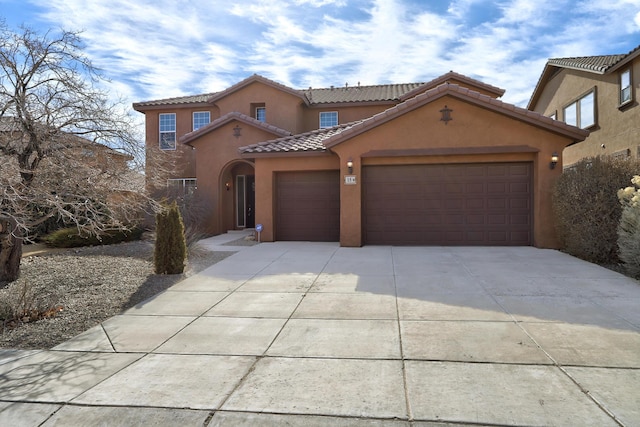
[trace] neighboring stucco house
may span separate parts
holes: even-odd
[[[584,140],[589,132],[498,100],[504,90],[453,72],[426,83],[353,86],[295,90],[255,74],[219,93],[136,103],[133,108],[145,114],[147,150],[173,152],[182,160],[174,178],[197,184],[197,195],[209,209],[203,224],[212,234],[262,224],[261,240],[339,241],[342,246],[359,246],[369,244],[414,245],[534,245],[540,247],[557,247],[551,208],[551,186],[562,170],[562,157],[551,165],[552,158],[568,145]]]
[[[637,100],[637,91],[640,86],[640,45],[631,52],[624,54],[582,57],[549,59],[542,73],[528,105],[528,109],[582,128],[591,131],[587,139],[566,148],[563,153],[565,168],[583,158],[601,155],[609,155],[620,158],[640,158],[640,111]]]

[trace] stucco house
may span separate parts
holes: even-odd
[[[557,247],[551,208],[551,186],[562,171],[562,152],[565,147],[585,139],[589,132],[499,100],[504,90],[451,71],[431,81],[423,83],[293,89],[256,74],[218,93],[135,103],[133,108],[145,114],[147,152],[161,150],[182,159],[172,178],[190,187],[197,186],[196,195],[208,208],[202,224],[211,234],[262,225],[261,240],[339,241],[342,246],[386,245],[532,245],[540,247]]]
[[[541,75],[527,107],[528,109],[590,131],[589,136],[583,141],[568,146],[563,153],[565,167],[569,167],[582,158],[603,155],[609,155],[620,158],[640,158],[640,108],[638,108],[637,91],[640,86],[640,45],[628,53],[611,55],[549,59]]]

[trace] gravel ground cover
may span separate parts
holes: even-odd
[[[9,322],[0,320],[0,348],[35,349],[49,349],[168,288],[179,281],[233,254],[234,252],[213,252],[197,247],[190,250],[188,263],[184,273],[180,275],[157,275],[153,273],[153,243],[148,241],[138,241],[107,246],[78,248],[66,250],[57,250],[45,254],[22,257],[21,278],[0,290],[0,313],[23,299],[22,305],[32,309],[40,315],[24,315],[20,319]],[[37,317],[36,322],[30,317]]]

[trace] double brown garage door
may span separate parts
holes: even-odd
[[[404,245],[532,245],[532,163],[486,163],[482,164],[364,166],[362,176],[362,219],[364,244]],[[276,240],[340,241],[340,176],[338,171],[280,172],[276,177]]]
[[[485,163],[487,164],[367,166],[363,168],[363,228],[365,244],[413,245],[532,245],[532,163]]]
[[[284,172],[276,174],[276,240],[287,241],[339,241],[340,235],[340,180],[339,171]]]

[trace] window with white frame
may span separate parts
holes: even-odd
[[[564,119],[565,123],[585,129],[595,125],[596,121],[595,100],[595,90],[592,90],[567,106],[563,109]]]
[[[631,71],[632,70],[628,69],[620,73],[620,106],[628,103],[631,101],[632,97]]]
[[[320,123],[320,128],[327,128],[335,126],[339,125],[338,124],[338,112],[333,111],[335,112],[320,112],[320,117],[319,115]]]
[[[554,120],[557,120],[557,113],[554,111],[549,117]]]
[[[159,126],[160,138],[159,136],[160,149],[165,150],[176,150],[176,113],[161,113],[159,116]]]
[[[261,122],[266,122],[266,107],[256,107],[255,110],[255,119]]]
[[[167,186],[172,195],[177,196],[182,196],[189,195],[193,194],[197,187],[195,178],[181,178],[177,179],[167,179]]]
[[[194,112],[193,115],[193,131],[197,130],[210,122],[210,112],[206,111],[202,112]]]

